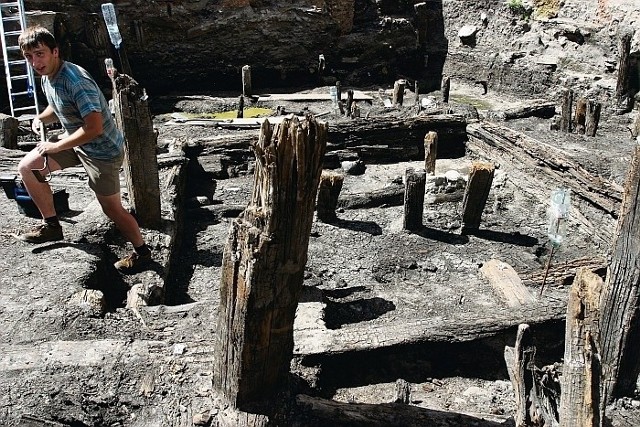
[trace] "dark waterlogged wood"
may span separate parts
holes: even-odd
[[[242,67],[242,96],[252,96],[252,83],[251,68],[248,64]]]
[[[502,120],[511,120],[529,117],[533,117],[550,118],[554,116],[555,112],[555,103],[541,100],[533,101],[525,105],[508,109],[491,112],[490,117]]]
[[[316,209],[318,219],[323,222],[329,223],[334,221],[337,219],[336,210],[340,193],[344,182],[344,175],[339,173],[325,170],[321,175],[318,191],[317,205]]]
[[[428,175],[434,175],[436,168],[437,149],[438,141],[438,134],[433,131],[429,131],[425,136],[424,140],[425,162],[425,170]]]
[[[600,395],[599,388],[601,371],[599,363],[600,357],[598,353],[599,343],[599,306],[603,283],[601,277],[582,267],[578,272],[570,290],[567,310],[563,372],[560,379],[562,395],[560,402],[560,424],[564,427],[598,427],[600,423]]]
[[[592,100],[587,100],[587,104],[585,122],[585,135],[593,137],[595,136],[599,124],[601,109],[601,105],[599,102]]]
[[[402,106],[403,104],[404,93],[405,87],[405,80],[398,80],[394,82],[393,97],[393,105]]]
[[[528,324],[521,324],[518,328],[515,347],[505,347],[504,356],[509,376],[514,388],[516,403],[515,427],[559,427],[557,410],[559,403],[559,388],[553,379],[557,379],[558,373],[554,367],[546,367],[541,370],[535,367],[535,348]]]
[[[417,170],[409,167],[405,172],[404,212],[403,228],[406,230],[418,230],[422,228],[422,218],[424,210],[424,202],[426,179],[426,174],[423,169]]]
[[[499,151],[510,156],[512,162],[519,164],[519,169],[531,171],[542,170],[548,179],[556,187],[560,186],[570,188],[573,194],[603,210],[612,216],[617,217],[622,196],[620,187],[590,173],[574,161],[565,156],[562,151],[550,145],[536,140],[524,134],[494,123],[482,122],[484,123],[471,123],[466,127],[470,138],[469,145],[473,150],[483,150],[482,146],[478,145],[480,141]]]
[[[400,403],[374,404],[350,403],[341,402],[304,395],[296,395],[297,411],[304,420],[299,424],[308,427],[352,427],[356,426],[365,427],[393,427],[397,426],[410,427],[461,427],[465,426],[484,427],[498,427],[504,424],[504,418],[498,416],[492,417],[485,414],[475,416],[466,414],[421,408]]]
[[[573,91],[568,88],[563,88],[561,92],[560,103],[561,101],[560,131],[570,133],[572,130],[572,117],[573,95]]]
[[[617,68],[618,72],[615,95],[616,111],[619,114],[623,114],[631,110],[632,106],[632,96],[630,83],[631,83],[630,74],[631,76],[630,57],[631,41],[634,33],[628,29],[624,29],[621,33],[618,39],[618,59]]]
[[[135,212],[139,224],[143,227],[158,229],[161,224],[161,212],[158,165],[157,160],[157,139],[154,129],[146,94],[136,81],[126,74],[120,74],[113,80],[114,106],[116,123],[125,136],[125,160],[123,164],[131,206]]]
[[[602,397],[602,405],[610,403],[616,398],[624,396],[631,396],[635,389],[638,376],[640,372],[640,340],[637,339],[640,329],[640,268],[637,261],[640,257],[640,213],[639,209],[640,187],[640,147],[636,145],[626,181],[623,200],[612,250],[611,260],[603,292],[600,323],[601,333],[601,353],[603,374]]]
[[[481,222],[481,218],[493,181],[495,167],[492,163],[478,162],[473,162],[471,168],[469,175],[469,179],[465,191],[463,201],[463,212],[462,217],[464,231],[471,232],[478,230]]]
[[[377,147],[385,148],[371,154],[376,160],[385,163],[398,160],[400,155],[409,155],[403,160],[422,160],[424,155],[422,142],[427,132],[434,131],[438,133],[438,156],[451,157],[464,155],[465,146],[467,121],[462,115],[446,114],[438,115],[425,115],[403,118],[395,118],[387,117],[367,120],[363,119],[330,124],[328,137],[331,144],[330,149],[352,149],[358,152],[362,151],[359,147]],[[397,150],[401,148],[404,154],[400,153],[390,156],[390,151]]]
[[[247,208],[232,224],[223,255],[219,310],[216,338],[216,356],[214,370],[214,388],[230,406],[249,413],[258,406],[266,416],[272,408],[272,398],[278,390],[285,385],[293,352],[293,325],[302,285],[308,250],[308,244],[327,137],[327,125],[310,117],[301,121],[293,117],[272,128],[268,121],[263,122],[258,142],[253,146],[256,159],[253,191]],[[239,425],[251,425],[242,421]]]
[[[586,122],[587,104],[587,100],[581,97],[577,101],[575,115],[574,126],[576,133],[580,134],[584,134],[586,130]]]
[[[445,104],[449,102],[450,90],[450,77],[446,76],[443,76],[441,84],[441,92],[442,100]]]

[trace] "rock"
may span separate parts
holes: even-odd
[[[19,121],[12,116],[0,113],[0,147],[3,147],[11,149],[17,149],[18,147],[17,139],[19,128]]]
[[[366,167],[362,160],[358,160],[356,161],[343,161],[341,164],[342,169],[349,175],[361,175],[365,173]]]
[[[193,422],[194,426],[207,426],[211,424],[212,418],[211,414],[207,411],[199,414],[196,414],[193,418]]]
[[[475,45],[476,35],[478,28],[474,25],[465,25],[459,30],[458,35],[462,44],[471,46]]]
[[[106,303],[104,295],[101,291],[92,289],[85,289],[71,296],[68,304],[80,307],[85,313],[91,317],[102,317],[106,310]]]

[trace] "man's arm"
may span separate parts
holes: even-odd
[[[41,124],[44,125],[52,123],[58,122],[59,120],[52,107],[49,105],[38,115],[33,119],[31,127],[33,132],[39,135],[40,133],[40,128]]]
[[[71,134],[61,139],[57,142],[42,142],[37,144],[37,149],[41,155],[58,152],[78,146],[80,146],[94,139],[103,133],[103,127],[102,114],[99,112],[92,112],[83,118],[84,120],[84,125]]]

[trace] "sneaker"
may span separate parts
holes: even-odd
[[[139,255],[137,252],[133,251],[130,254],[116,262],[114,266],[118,271],[125,272],[131,271],[135,269],[139,268],[143,265],[151,261],[151,253],[144,255]]]
[[[24,241],[30,243],[42,243],[62,240],[64,238],[63,233],[62,227],[58,224],[57,226],[46,223],[42,223],[36,227],[31,231],[20,235],[19,238]]]

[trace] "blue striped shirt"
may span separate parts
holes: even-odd
[[[63,61],[58,73],[50,80],[46,75],[42,79],[42,88],[49,104],[53,109],[67,133],[71,134],[84,125],[83,117],[93,112],[101,112],[103,124],[103,133],[94,139],[82,145],[74,148],[83,151],[87,156],[101,160],[109,160],[122,156],[124,147],[124,139],[122,133],[118,130],[112,116],[107,102],[97,84],[86,70],[75,64]]]

